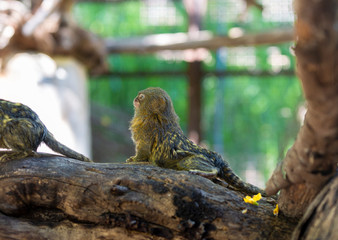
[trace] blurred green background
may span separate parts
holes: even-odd
[[[295,60],[291,53],[292,43],[271,46],[224,48],[208,52],[203,62],[203,68],[206,73],[202,83],[203,94],[202,113],[202,144],[220,153],[229,161],[235,172],[245,179],[262,186],[269,176],[278,162],[284,157],[287,150],[294,141],[300,125],[298,113],[303,101],[300,85],[294,73]],[[104,114],[109,111],[101,111],[99,120],[102,127],[93,130],[105,132],[104,126],[127,127],[133,114],[132,101],[138,91],[151,86],[157,86],[166,90],[172,98],[183,131],[187,131],[188,83],[185,73],[187,68],[187,64],[181,54],[165,54],[158,53],[144,55],[122,54],[113,54],[108,57],[112,75],[93,77],[89,82],[89,94],[94,106],[100,105],[113,111],[112,115]],[[81,2],[76,4],[73,11],[76,21],[85,28],[103,37],[129,37],[160,33],[186,32],[188,27],[187,15],[182,1],[156,0],[145,0],[143,1],[123,1],[112,3],[99,3]],[[255,33],[293,25],[292,1],[262,0],[263,12],[255,7],[246,8],[245,2],[238,0],[209,0],[201,29],[210,31],[215,35],[228,35],[239,33]],[[161,76],[153,74],[130,77],[113,73],[162,72],[174,71],[179,74]],[[130,138],[130,134],[127,130],[123,133],[127,138],[115,137],[116,144],[127,145],[133,154],[134,150]],[[114,161],[125,161],[127,153],[113,154]],[[235,73],[219,77],[213,72],[225,70]]]

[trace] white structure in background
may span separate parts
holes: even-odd
[[[0,98],[16,102],[20,102],[32,108],[39,116],[49,130],[57,140],[71,148],[91,158],[91,139],[89,119],[89,112],[86,82],[86,73],[84,68],[74,60],[67,58],[62,58],[54,60],[46,55],[42,54],[36,54],[22,53],[14,56],[8,63],[5,72],[0,77]],[[42,144],[37,151],[44,152],[53,152],[46,145]]]
[[[291,0],[286,0],[282,1],[278,0],[262,0],[262,3],[264,8],[263,13],[263,17],[264,21],[271,22],[290,23],[294,22],[294,18],[293,1]]]

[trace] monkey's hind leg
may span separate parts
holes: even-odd
[[[35,156],[39,155],[35,152],[31,151],[7,151],[7,152],[2,154],[0,157],[0,162],[6,162],[11,160],[22,159],[28,157]]]
[[[177,168],[180,170],[184,170],[189,171],[189,173],[201,176],[209,179],[215,183],[220,185],[224,187],[228,187],[228,183],[218,177],[219,172],[218,168],[214,166],[212,160],[205,158],[202,154],[201,156],[197,155],[192,155],[183,159],[177,163]]]
[[[2,138],[2,146],[8,149],[10,149],[13,151],[7,152],[0,157],[0,162],[4,162],[10,160],[24,158],[30,156],[35,156],[37,148],[40,144],[44,136],[45,132],[45,128],[39,124],[32,121],[28,119],[13,119],[8,121],[4,127],[1,138]]]
[[[213,165],[213,161],[207,158],[202,155],[194,155],[196,154],[185,157],[176,163],[177,169],[180,170],[185,170],[191,172],[189,173],[200,175],[208,178],[212,178],[217,176],[219,169]]]
[[[207,160],[203,155],[192,155],[184,158],[178,162],[177,163],[177,169],[180,170],[184,170],[188,171],[193,174],[199,175],[208,178],[213,178],[217,176],[218,170],[218,169],[211,164],[208,158]]]

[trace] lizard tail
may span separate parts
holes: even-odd
[[[236,189],[243,192],[250,194],[256,194],[261,193],[262,196],[266,196],[266,194],[264,190],[249,183],[245,182],[231,170],[231,168],[226,164],[225,166],[221,168],[220,176],[227,182]]]
[[[90,159],[79,153],[71,149],[57,141],[52,134],[48,131],[43,141],[45,142],[47,146],[51,148],[52,150],[70,158],[73,158],[82,161],[88,162],[92,162]]]

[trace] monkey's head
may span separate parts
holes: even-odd
[[[140,91],[134,100],[133,103],[135,110],[135,117],[154,117],[160,121],[178,122],[178,118],[176,114],[170,97],[163,89],[156,87],[151,87],[144,90]]]

